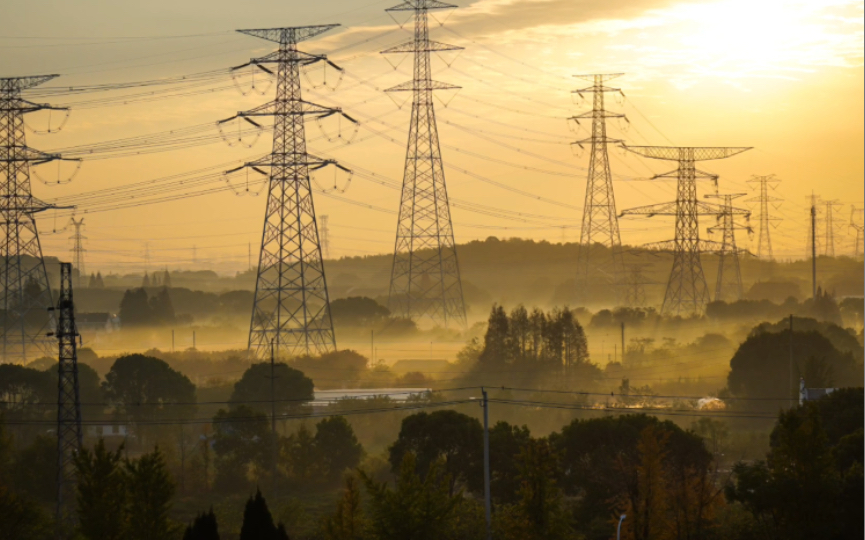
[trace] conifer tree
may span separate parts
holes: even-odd
[[[144,455],[134,462],[126,461],[125,466],[125,473],[127,477],[126,488],[129,494],[129,502],[127,510],[129,518],[129,540],[150,540],[158,538],[168,538],[174,529],[169,517],[172,501],[175,491],[175,485],[169,474],[163,455],[157,446],[154,451]]]
[[[220,540],[218,528],[217,520],[212,508],[208,513],[202,513],[197,516],[191,525],[187,527],[182,540]]]

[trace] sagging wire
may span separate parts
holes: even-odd
[[[222,138],[229,147],[233,147],[252,148],[258,141],[264,131],[264,127],[247,116],[236,115],[236,116],[223,120],[217,121],[216,126]],[[237,137],[235,141],[233,137],[231,139],[227,136],[222,126],[233,120],[237,120]],[[244,130],[240,121],[241,119],[251,124],[254,128],[255,136],[251,142],[244,142],[243,135],[249,131]]]
[[[38,170],[35,166],[30,169],[33,175],[42,183],[47,186],[65,185],[73,181],[80,171],[82,164],[82,159],[59,158],[61,159],[51,160],[50,161],[57,161],[57,177],[56,181],[50,181],[43,178],[38,172]],[[76,161],[77,163],[76,167],[68,177],[61,180],[60,176],[61,174],[61,161]],[[49,161],[44,161],[42,162],[34,162],[34,165],[39,165],[47,163]]]
[[[32,127],[25,121],[24,124],[25,128],[32,133],[40,135],[60,132],[65,126],[71,114],[71,110],[68,108],[64,109],[65,114],[59,125],[54,128],[51,127],[52,117],[53,108],[48,108],[48,127],[44,130],[38,130]]]
[[[268,92],[273,85],[274,81],[275,75],[272,71],[261,65],[256,63],[251,62],[244,66],[239,66],[230,70],[232,80],[235,86],[242,96],[247,96],[253,94],[263,96]],[[245,90],[241,87],[236,74],[240,69],[248,66],[250,70],[249,74],[251,81],[249,89]],[[263,89],[259,89],[256,85],[255,75],[257,70],[254,68],[257,68],[265,73],[264,78],[267,82],[267,86]]]

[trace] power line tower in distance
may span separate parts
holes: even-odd
[[[717,216],[718,224],[707,229],[710,234],[721,231],[722,235],[722,240],[717,253],[719,259],[716,280],[715,301],[740,300],[743,295],[742,280],[739,256],[741,251],[737,248],[735,230],[751,230],[750,225],[740,225],[736,223],[735,217],[743,214],[732,205],[733,199],[745,196],[744,192],[736,194],[720,194],[706,195],[705,198],[717,198],[722,200],[721,211]],[[751,216],[747,212],[746,217]]]
[[[457,7],[437,0],[408,0],[385,11],[390,12],[413,12],[415,33],[411,40],[380,52],[384,54],[414,54],[413,80],[388,88],[386,92],[412,91],[412,107],[389,293],[389,309],[394,315],[417,320],[427,319],[445,327],[455,324],[463,328],[466,323],[466,314],[434,107],[433,92],[437,90],[458,89],[454,85],[432,80],[431,73],[430,52],[458,51],[462,48],[429,39],[428,12]]]
[[[73,258],[73,266],[77,273],[76,282],[76,287],[81,288],[84,279],[86,279],[86,273],[84,256],[85,250],[83,246],[83,240],[88,239],[80,233],[84,222],[83,217],[76,221],[74,218],[69,219],[75,230],[74,234],[70,237],[73,241],[73,246],[72,250]]]
[[[865,226],[865,211],[861,208],[857,208],[853,205],[851,205],[851,212],[849,228],[853,228],[855,232],[854,251],[854,258],[859,258],[862,253],[861,249],[862,245],[863,229]]]
[[[776,178],[775,175],[755,175],[745,183],[752,184],[757,184],[759,191],[759,195],[744,201],[750,203],[755,202],[759,204],[758,221],[759,219],[759,233],[757,253],[757,257],[761,259],[774,260],[773,252],[770,233],[770,228],[776,222],[780,221],[780,218],[770,216],[769,206],[772,205],[776,210],[783,199],[769,195],[769,190],[775,190],[778,184],[781,180]]]
[[[323,55],[314,55],[298,50],[297,44],[339,26],[327,25],[238,30],[238,32],[279,44],[276,51],[237,68],[252,66],[273,73],[267,64],[276,65],[276,95],[273,101],[222,121],[243,120],[257,126],[256,117],[270,116],[274,117],[272,153],[226,173],[249,167],[260,173],[269,168],[269,184],[248,344],[250,354],[259,359],[267,359],[273,342],[277,358],[302,354],[320,354],[336,350],[322,251],[309,173],[332,164],[346,171],[333,160],[319,158],[307,153],[304,120],[340,115],[353,122],[341,109],[322,106],[303,99],[301,94],[300,69],[321,61],[340,69]]]
[[[621,215],[644,216],[666,215],[675,217],[675,236],[673,240],[647,245],[673,253],[673,262],[661,310],[662,315],[687,315],[700,314],[710,299],[709,292],[701,262],[701,252],[713,249],[711,245],[700,239],[699,226],[699,214],[718,215],[721,207],[697,200],[697,178],[713,179],[717,186],[717,176],[700,171],[695,166],[697,161],[724,159],[748,150],[744,147],[673,147],[627,146],[628,150],[648,158],[679,162],[676,170],[656,176],[652,178],[677,178],[677,192],[675,201],[651,205],[625,210]]]
[[[2,196],[0,200],[0,237],[0,309],[3,313],[0,343],[1,362],[24,363],[37,357],[53,354],[53,345],[45,337],[47,332],[54,327],[54,315],[47,312],[53,301],[34,214],[54,207],[34,197],[31,190],[30,166],[63,159],[59,154],[50,154],[28,147],[25,134],[24,115],[41,110],[67,110],[46,104],[34,103],[23,98],[21,93],[53,79],[58,75],[0,78],[0,177]]]
[[[74,529],[75,519],[76,474],[74,460],[82,445],[81,417],[77,357],[77,346],[79,335],[75,324],[72,279],[73,267],[72,263],[61,263],[60,290],[56,311],[58,323],[55,333],[59,343],[58,386],[56,491],[57,495],[56,515],[57,537],[61,539],[71,538]]]
[[[808,197],[810,203],[806,209],[808,212],[808,223],[806,241],[806,254],[805,259],[808,260],[814,258],[819,250],[820,246],[820,237],[819,222],[818,218],[820,214],[820,196],[813,193]]]
[[[320,235],[322,252],[324,258],[330,258],[329,228],[329,215],[322,215],[320,218]]]
[[[834,207],[842,205],[839,201],[835,200],[829,201],[822,201],[824,206],[824,232],[825,236],[824,241],[824,255],[830,257],[835,257],[835,236],[836,222],[834,214]]]
[[[605,93],[618,93],[624,95],[620,89],[606,86],[607,82],[624,74],[605,74],[574,75],[589,82],[593,85],[573,92],[579,95],[592,94],[592,110],[570,118],[578,123],[583,119],[592,119],[591,137],[572,143],[581,146],[590,144],[590,154],[577,263],[577,293],[579,299],[585,301],[588,291],[599,285],[620,285],[623,269],[620,232],[608,152],[608,144],[622,144],[623,140],[608,138],[607,133],[606,118],[626,118],[624,114],[609,112],[605,107]],[[601,244],[609,250],[608,256],[601,261],[591,255],[594,244]],[[595,283],[602,278],[606,283]]]
[[[624,305],[633,308],[639,308],[647,306],[647,299],[645,289],[645,285],[652,285],[657,283],[651,281],[647,281],[642,270],[653,265],[646,263],[625,263],[623,266],[623,276],[622,284]]]

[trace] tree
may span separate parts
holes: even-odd
[[[273,435],[267,417],[245,405],[241,405],[228,410],[220,409],[213,419],[214,431],[214,451],[217,457],[217,467],[215,486],[219,491],[230,492],[249,487],[248,479],[250,466],[255,465],[262,470],[268,470],[270,462],[269,451]]]
[[[322,465],[321,469],[326,479],[330,482],[337,480],[343,474],[346,469],[353,469],[358,466],[363,455],[364,451],[351,426],[345,418],[340,416],[334,416],[320,421],[316,426],[316,432],[314,438],[314,444]]]
[[[625,537],[634,540],[662,540],[673,538],[673,530],[669,515],[671,506],[666,467],[669,432],[661,431],[656,425],[650,425],[643,429],[637,447],[639,459],[636,469],[636,488],[625,494],[622,509],[628,517],[624,527]]]
[[[413,453],[406,453],[400,465],[395,487],[391,490],[386,482],[377,482],[361,470],[360,474],[370,498],[370,527],[376,539],[383,540],[441,540],[449,538],[449,518],[454,515],[462,500],[462,494],[451,495],[452,482],[445,470],[444,464],[439,460],[430,464],[423,479],[417,472],[418,464]]]
[[[322,529],[326,540],[361,540],[365,538],[368,527],[368,523],[363,513],[361,502],[361,496],[356,477],[352,475],[345,475],[345,488],[334,513],[323,520]]]
[[[657,437],[667,437],[664,458],[665,466],[671,481],[670,490],[675,493],[698,493],[692,485],[704,486],[711,481],[712,467],[712,455],[706,449],[703,441],[697,434],[683,430],[673,423],[642,414],[573,421],[562,428],[561,432],[550,434],[550,443],[560,455],[562,472],[561,485],[566,495],[577,498],[574,510],[575,524],[589,540],[609,538],[610,515],[617,516],[625,497],[636,501],[639,496],[638,473],[641,457],[639,446],[646,428],[653,427]],[[705,499],[711,494],[717,499],[718,492],[700,492],[699,505],[691,505],[685,496],[674,498],[668,519],[674,521],[683,515],[694,524],[704,524],[712,506]]]
[[[520,487],[518,493],[519,499],[515,505],[506,507],[498,528],[502,529],[498,536],[509,539],[520,540],[549,540],[568,538],[572,534],[568,516],[564,506],[564,497],[556,482],[560,474],[556,456],[548,441],[543,439],[531,439],[523,447],[517,459],[518,463]]]
[[[157,538],[168,538],[176,528],[169,520],[172,499],[175,493],[175,485],[169,475],[163,455],[157,447],[152,452],[142,455],[138,460],[124,463],[129,505],[127,506],[129,531],[127,538],[131,540],[151,540]]]
[[[271,394],[271,385],[273,381],[274,395],[277,399],[275,406],[277,414],[297,413],[303,411],[303,406],[314,399],[313,382],[300,371],[290,367],[284,363],[275,363],[272,376],[276,379],[271,381],[271,366],[269,362],[264,362],[251,365],[235,385],[230,400],[233,406],[243,404],[256,411],[270,413],[271,405],[269,401]]]
[[[50,521],[38,503],[30,498],[16,493],[12,491],[12,476],[15,466],[15,462],[11,437],[6,434],[4,419],[0,413],[0,540],[41,540],[48,537],[51,532]]]
[[[321,459],[312,434],[305,424],[301,424],[297,432],[284,439],[283,450],[289,473],[293,478],[300,480],[304,483],[312,483],[316,480],[321,478]]]
[[[77,496],[78,518],[81,532],[88,540],[125,540],[127,529],[127,488],[121,464],[121,456],[122,448],[113,452],[106,449],[104,442],[101,438],[92,451],[84,447],[74,458],[77,472]]]
[[[245,506],[240,536],[240,540],[288,540],[288,537],[282,524],[275,525],[271,514],[264,498],[261,494],[260,490],[256,490],[256,496],[250,497]]]
[[[482,489],[481,477],[483,438],[483,430],[478,420],[453,410],[440,410],[432,413],[421,412],[409,416],[403,419],[398,437],[389,450],[389,460],[394,471],[399,470],[408,454],[412,454],[411,462],[417,465],[419,475],[425,476],[433,464],[441,460],[443,469],[450,481],[450,494],[454,494],[458,482],[468,486],[471,491],[478,492]]]
[[[139,354],[118,357],[107,374],[102,386],[106,400],[136,423],[157,418],[167,413],[174,417],[190,416],[194,412],[195,386],[186,376],[171,368],[167,363],[160,359]]]
[[[119,314],[124,327],[137,327],[149,325],[153,323],[151,310],[146,290],[142,287],[125,291],[121,300]]]
[[[333,300],[330,304],[330,311],[335,325],[340,326],[344,326],[367,327],[375,325],[390,316],[390,312],[386,307],[379,305],[376,301],[371,298],[365,297],[349,297]]]
[[[756,519],[768,536],[794,540],[810,538],[840,539],[861,536],[863,497],[862,491],[863,475],[862,438],[863,390],[859,388],[841,390],[820,399],[780,413],[770,438],[770,449],[765,460],[754,463],[739,463],[734,466],[735,481],[727,488],[727,497],[742,504]]]
[[[526,426],[519,427],[500,420],[490,430],[490,460],[491,494],[493,501],[497,503],[514,503],[519,500],[520,478],[520,454],[532,439],[529,431]]]
[[[183,540],[220,540],[218,529],[217,519],[211,507],[210,512],[197,515],[193,523],[186,528],[183,536]]]

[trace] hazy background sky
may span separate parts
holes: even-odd
[[[588,124],[572,126],[565,119],[590,108],[569,92],[584,85],[572,74],[625,72],[615,83],[628,95],[622,104],[611,98],[608,108],[628,114],[630,126],[611,120],[609,134],[635,145],[754,146],[754,150],[728,160],[706,163],[699,168],[721,175],[720,192],[750,192],[745,182],[752,174],[775,174],[783,180],[773,195],[785,199],[776,214],[783,219],[772,232],[776,257],[801,258],[805,251],[808,195],[839,200],[836,253],[851,253],[850,204],[863,204],[863,3],[850,1],[698,1],[460,0],[456,11],[436,13],[431,37],[466,48],[434,59],[435,79],[461,85],[461,92],[441,93],[437,112],[457,243],[492,236],[577,241],[588,156],[575,156],[568,142],[588,136]],[[273,50],[271,43],[235,33],[234,29],[338,23],[344,26],[300,47],[306,51],[327,53],[348,72],[336,91],[310,88],[322,80],[321,70],[311,70],[304,82],[305,99],[342,108],[363,123],[351,145],[325,139],[345,127],[331,121],[306,124],[310,151],[375,174],[391,185],[401,182],[410,94],[388,95],[380,91],[410,78],[411,60],[377,53],[410,37],[410,25],[403,29],[383,10],[397,2],[336,1],[150,2],[6,0],[0,8],[4,29],[0,38],[1,76],[61,73],[51,87],[160,78],[234,66]],[[265,197],[222,193],[122,210],[86,214],[87,270],[142,271],[145,242],[149,247],[151,268],[211,268],[227,273],[247,268],[248,245],[259,245]],[[222,82],[209,94],[74,111],[61,134],[27,134],[30,146],[50,150],[210,123],[265,102],[274,94],[244,96]],[[72,183],[53,187],[34,180],[34,195],[61,204],[65,196],[179,173],[254,158],[270,151],[270,134],[265,132],[253,148],[231,148],[222,142],[142,156],[86,161]],[[385,253],[392,251],[399,191],[355,175],[346,193],[316,194],[316,213],[330,216],[331,256]],[[645,181],[647,177],[676,167],[610,149],[619,209],[672,200],[675,187],[671,180]],[[70,233],[62,213],[45,212],[38,219],[45,254],[69,259]],[[673,237],[672,218],[621,220],[623,243],[638,244]],[[40,166],[39,173],[49,184],[75,169],[73,164]],[[546,198],[539,201],[484,181],[471,174]],[[496,217],[468,210],[473,202],[502,210]],[[48,125],[47,112],[27,117],[35,129]],[[756,249],[756,238],[740,232],[740,245]],[[332,170],[315,179],[324,187],[334,184]],[[73,105],[91,96],[51,100]],[[701,194],[713,192],[704,181]],[[234,185],[245,194],[244,181]]]

